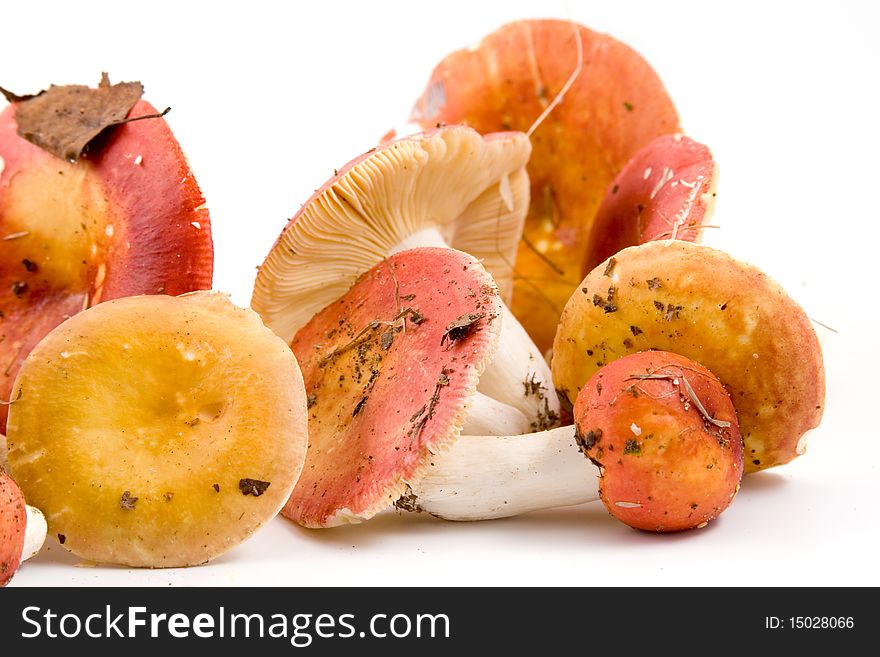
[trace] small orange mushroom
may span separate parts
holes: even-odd
[[[743,472],[743,444],[734,407],[727,392],[717,378],[703,366],[685,357],[661,351],[647,351],[621,357],[597,371],[579,393],[574,411],[577,427],[577,438],[580,450],[600,467],[599,489],[601,498],[611,515],[634,528],[651,531],[668,532],[702,527],[726,510],[738,490]]]

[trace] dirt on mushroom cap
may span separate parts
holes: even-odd
[[[597,369],[623,355],[652,348],[682,354],[710,369],[728,389],[738,415],[745,446],[746,473],[786,463],[804,451],[803,434],[820,423],[824,406],[825,378],[822,356],[816,333],[802,309],[762,272],[714,249],[686,242],[663,240],[625,249],[614,256],[615,264],[610,276],[605,275],[606,263],[599,265],[587,276],[567,303],[554,344],[553,379],[560,393],[572,403],[581,387]],[[593,299],[612,294],[615,308],[611,313]]]
[[[704,526],[727,508],[739,488],[743,470],[743,445],[734,408],[727,392],[715,376],[700,364],[682,356],[660,351],[645,351],[619,358],[596,372],[578,394],[574,411],[578,432],[576,438],[581,451],[601,468],[600,489],[601,498],[611,514],[632,527],[650,531],[670,532]]]
[[[10,411],[8,441],[10,466],[28,499],[46,513],[50,535],[64,535],[64,548],[88,560],[142,567],[168,567],[200,564],[237,545],[278,513],[302,468],[307,439],[306,398],[298,366],[287,345],[262,324],[255,312],[237,307],[220,293],[199,292],[176,297],[162,295],[131,297],[106,302],[75,316],[51,332],[28,357],[14,385],[18,399]]]
[[[323,527],[364,520],[389,507],[406,491],[407,483],[417,481],[432,455],[457,438],[466,412],[466,404],[497,345],[502,304],[490,276],[475,258],[452,249],[420,248],[393,255],[362,275],[346,295],[324,309],[298,332],[291,346],[301,365],[309,399],[309,448],[303,473],[282,513],[308,527]]]
[[[531,203],[516,261],[517,274],[512,309],[541,350],[551,345],[559,314],[581,277],[581,261],[592,220],[610,183],[636,151],[658,135],[674,133],[680,128],[677,113],[658,76],[637,52],[609,36],[560,20],[529,20],[508,24],[485,38],[477,48],[453,52],[436,67],[411,118],[427,128],[439,122],[468,124],[482,133],[503,130],[527,131],[575,71],[578,58],[575,29],[579,30],[583,51],[582,70],[565,96],[532,135],[533,153],[528,165],[531,188]]]

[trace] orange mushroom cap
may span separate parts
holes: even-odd
[[[601,467],[599,487],[602,501],[613,516],[632,527],[649,531],[668,532],[702,527],[722,513],[730,504],[739,488],[743,472],[743,444],[734,407],[728,393],[715,375],[698,363],[679,355],[661,351],[644,351],[617,359],[596,372],[578,394],[574,410],[577,423],[577,441],[582,452]]]
[[[476,49],[453,52],[436,67],[412,114],[412,120],[426,127],[441,123],[464,123],[483,133],[501,130],[528,131],[577,69],[579,34],[583,57],[582,69],[562,100],[531,135],[533,150],[527,169],[531,185],[531,203],[517,257],[512,310],[541,349],[550,347],[563,306],[582,277],[581,267],[594,217],[611,182],[638,150],[658,136],[679,131],[679,117],[659,77],[639,54],[614,38],[564,20],[529,20],[510,23],[485,38]]]

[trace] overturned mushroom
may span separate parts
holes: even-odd
[[[255,312],[235,307],[223,294],[199,291],[179,297],[141,296],[108,301],[74,316],[46,336],[25,360],[14,386],[16,402],[10,408],[7,440],[12,473],[29,501],[45,511],[51,532],[70,551],[88,560],[140,567],[172,567],[204,563],[238,544],[277,514],[289,495],[302,467],[306,445],[306,397],[299,368],[287,345],[264,326]]]
[[[291,346],[302,368],[309,407],[309,447],[303,473],[282,513],[308,527],[326,527],[365,520],[390,506],[417,482],[436,456],[456,440],[463,427],[468,431],[485,430],[484,419],[511,431],[528,431],[530,426],[520,411],[476,393],[479,378],[499,345],[502,305],[491,277],[474,257],[449,248],[418,248],[394,254],[364,274],[344,296],[322,310],[297,332]]]
[[[41,511],[26,504],[22,493],[15,482],[0,468],[0,587],[5,586],[11,580],[21,563],[36,554],[41,548],[46,536],[46,523]]]
[[[531,184],[531,202],[516,263],[517,274],[512,309],[541,349],[551,346],[561,310],[582,276],[581,265],[594,217],[611,182],[638,150],[659,135],[675,133],[680,128],[677,113],[659,77],[640,55],[620,41],[567,21],[553,20],[529,20],[510,23],[484,38],[478,47],[451,53],[436,67],[411,117],[425,128],[440,122],[466,124],[481,132],[504,130],[530,131],[534,150],[527,169]]]
[[[662,240],[623,250],[590,272],[566,305],[555,341],[552,364],[555,384],[561,395],[572,404],[582,386],[601,367],[619,357],[642,350],[658,349],[684,355],[704,365],[726,385],[736,409],[745,446],[745,469],[746,473],[786,463],[805,451],[805,433],[819,424],[824,407],[825,377],[820,345],[806,313],[774,282],[756,268],[737,261],[720,251],[687,242]]]
[[[417,246],[451,246],[478,257],[497,282],[502,298],[507,298],[512,288],[513,265],[528,201],[528,180],[524,168],[530,152],[529,140],[521,133],[500,133],[483,137],[470,128],[450,125],[383,145],[350,162],[319,190],[290,221],[262,265],[256,279],[252,305],[271,329],[288,342],[319,310],[345,294],[357,277],[391,254]],[[488,397],[517,409],[539,428],[552,427],[558,414],[558,399],[544,393],[552,388],[549,367],[514,316],[503,305],[500,343],[494,359],[480,379],[478,391]]]

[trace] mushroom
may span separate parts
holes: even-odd
[[[621,42],[568,21],[552,20],[529,20],[510,23],[484,38],[478,47],[451,53],[436,67],[410,118],[425,128],[440,122],[468,125],[483,133],[504,130],[530,131],[534,148],[527,167],[531,185],[531,203],[518,253],[512,309],[542,351],[551,346],[561,310],[582,277],[581,267],[592,225],[606,190],[631,158],[655,137],[679,131],[679,117],[659,77],[640,55]]]
[[[8,399],[20,365],[42,337],[68,317],[105,300],[131,295],[164,293],[172,295],[211,287],[213,256],[210,222],[204,199],[177,141],[163,117],[137,121],[105,129],[76,162],[69,162],[26,140],[16,119],[39,102],[44,116],[79,118],[83,94],[101,92],[82,87],[56,87],[31,99],[19,98],[0,113],[0,308],[4,337],[0,345],[0,399]],[[44,138],[61,139],[69,128],[51,123],[38,131]],[[143,100],[135,100],[129,116],[156,115],[155,109]],[[7,408],[0,405],[0,434],[5,430]],[[102,103],[92,108],[100,114],[106,109]],[[28,125],[29,136],[38,129]]]
[[[41,548],[46,536],[46,522],[41,512],[35,508],[25,504],[23,495],[15,482],[0,468],[0,587],[6,586],[15,574],[21,563],[36,554]]]
[[[714,209],[718,176],[718,168],[708,147],[680,134],[660,136],[652,141],[633,156],[608,189],[600,206],[586,243],[583,267],[584,276],[602,262],[624,248],[654,240],[665,239],[680,239],[688,241],[700,241],[701,229],[711,216]]]
[[[753,267],[737,261],[723,252],[688,242],[664,240],[627,248],[592,270],[566,305],[553,348],[553,379],[563,400],[573,403],[579,390],[596,371],[620,356],[652,348],[680,354],[701,363],[717,376],[729,391],[738,415],[745,446],[745,473],[785,464],[805,451],[807,431],[819,425],[824,407],[825,377],[822,355],[817,336],[806,314],[774,281]]]
[[[388,143],[353,160],[322,186],[289,222],[258,272],[251,305],[271,328],[288,343],[317,312],[346,293],[359,276],[390,255],[415,246],[449,246],[467,252],[481,260],[497,284],[503,299],[509,297],[513,282],[513,265],[528,201],[528,180],[524,168],[530,152],[530,143],[524,134],[510,132],[481,136],[471,128],[450,125]],[[479,380],[478,390],[483,396],[519,410],[537,431],[557,424],[559,407],[555,395],[544,393],[552,388],[549,366],[514,316],[502,305],[500,342],[494,358]]]
[[[238,544],[277,514],[287,499],[302,468],[307,442],[306,398],[300,371],[289,347],[262,324],[256,313],[234,306],[223,294],[197,291],[183,296],[138,296],[109,301],[79,313],[49,333],[29,355],[16,378],[7,434],[11,470],[27,499],[46,513],[51,531],[65,548],[87,560],[139,567],[172,567],[204,563]]]
[[[591,271],[565,307],[554,345],[552,367],[559,395],[572,406],[588,379],[617,358],[641,351],[658,349],[683,355],[709,369],[724,384],[736,409],[744,445],[746,473],[785,463],[805,450],[805,433],[820,423],[824,401],[824,368],[817,338],[804,311],[764,274],[718,251],[687,242],[663,240],[625,249]],[[472,520],[502,517],[539,509],[597,500],[595,472],[573,457],[570,447],[576,437],[574,427],[562,427],[541,433],[505,436],[464,436],[432,459],[432,464],[399,506],[422,510],[452,520]]]
[[[303,471],[282,514],[307,527],[326,527],[365,520],[390,506],[418,479],[435,456],[454,442],[466,422],[469,408],[484,403],[486,398],[475,394],[483,368],[490,362],[500,340],[502,306],[496,286],[483,266],[472,256],[449,248],[422,247],[393,254],[362,275],[346,294],[317,313],[294,337],[291,346],[303,371],[309,409],[309,446]],[[505,412],[515,416],[519,411],[493,401],[493,411],[502,422]]]
[[[600,496],[609,513],[632,527],[649,531],[668,532],[704,527],[727,508],[738,491],[743,472],[743,444],[733,403],[720,381],[702,365],[682,356],[661,351],[645,351],[619,358],[597,371],[579,393],[575,406],[578,444],[582,452],[600,467]]]

